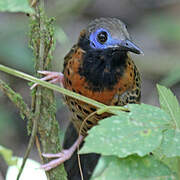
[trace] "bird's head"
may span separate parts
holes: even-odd
[[[82,61],[82,65],[79,70],[80,75],[85,77],[93,89],[98,91],[106,88],[111,89],[125,73],[127,69],[127,61],[129,57],[127,54],[129,51],[138,54],[142,54],[142,50],[131,41],[128,33],[126,27],[123,22],[118,19],[114,18],[100,18],[96,19],[89,24],[86,29],[81,32],[80,37],[78,43],[79,47],[84,50]]]
[[[96,19],[90,23],[87,27],[85,31],[85,38],[88,39],[88,44],[89,42],[90,47],[96,50],[101,50],[110,49],[117,50],[125,52],[129,51],[138,54],[142,54],[142,50],[131,41],[125,25],[123,22],[116,18],[98,18],[100,19]]]

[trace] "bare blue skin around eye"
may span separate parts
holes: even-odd
[[[113,39],[111,35],[106,29],[102,28],[98,29],[94,32],[91,33],[90,38],[90,46],[95,49],[105,49],[111,47],[112,47],[119,44],[120,42],[119,40],[115,39]],[[103,31],[104,31],[107,33],[107,41],[103,44],[99,43],[97,39],[98,34]]]

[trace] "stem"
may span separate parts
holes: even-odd
[[[61,93],[63,94],[79,100],[87,103],[91,105],[93,105],[99,108],[104,108],[107,106],[94,100],[81,95],[73,92],[64,88],[62,88],[58,86],[45,81],[43,81],[37,78],[27,74],[13,69],[5,66],[4,65],[0,65],[0,70],[7,73],[20,78],[36,83],[37,83],[42,86],[50,89]]]
[[[17,178],[17,180],[19,180],[23,170],[28,157],[29,157],[29,154],[33,146],[35,137],[36,136],[37,128],[37,120],[35,119],[33,119],[33,126],[30,139],[25,153],[22,164],[19,171]]]
[[[18,108],[20,110],[20,114],[21,114],[23,118],[25,115],[29,122],[30,121],[36,122],[36,121],[33,116],[33,114],[30,110],[26,103],[24,102],[22,96],[17,93],[10,88],[6,83],[1,80],[0,81],[0,88],[9,98]],[[23,159],[23,162],[19,171],[17,178],[17,180],[19,179],[23,170],[25,164],[30,152],[34,141],[35,133],[37,129],[37,123],[33,123],[33,127],[30,139],[28,145],[28,146]]]
[[[1,80],[0,81],[0,88],[9,98],[18,108],[22,117],[25,116],[27,117],[25,118],[32,120],[33,113],[32,113],[27,105],[23,100],[22,96],[11,89],[6,83]]]
[[[73,92],[64,88],[62,88],[58,86],[45,81],[43,81],[37,78],[27,74],[13,69],[0,64],[0,70],[7,73],[12,75],[32,82],[37,83],[42,86],[58,92],[68,96],[84,102],[97,107],[98,108],[102,109],[107,108],[108,110],[109,111],[114,113],[112,109],[113,108],[108,109],[108,106],[94,100],[89,98]],[[121,107],[119,108],[123,111],[127,111],[127,108]],[[117,108],[117,106],[113,107],[116,108]]]
[[[61,151],[60,141],[59,136],[59,131],[60,131],[58,123],[56,120],[56,112],[54,94],[52,90],[38,86],[34,91],[32,95],[32,112],[35,112],[35,119],[36,121],[32,124],[37,123],[37,130],[40,137],[40,142],[42,147],[42,151],[46,153],[56,153]],[[34,10],[35,8],[35,16],[31,20],[30,44],[35,56],[35,73],[39,70],[48,70],[51,68],[52,52],[54,44],[53,38],[54,32],[53,21],[45,16],[44,9],[44,0],[39,0],[35,5]],[[59,179],[66,180],[66,173],[63,164],[55,168],[46,172],[48,179],[59,180]],[[42,158],[46,164],[48,160],[45,158]],[[36,131],[34,131],[34,137],[36,136]]]

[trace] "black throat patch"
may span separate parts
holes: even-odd
[[[116,84],[123,75],[125,71],[126,68],[127,52],[125,51],[114,50],[111,48],[100,50],[93,49],[89,44],[89,40],[83,37],[79,40],[79,41],[78,45],[86,52],[83,56],[83,62],[82,67],[79,68],[79,73],[80,75],[85,77],[90,89],[94,91],[102,91],[105,89],[111,90]]]

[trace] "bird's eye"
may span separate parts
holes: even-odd
[[[97,35],[97,40],[102,44],[104,44],[107,40],[107,32],[103,31],[101,32]]]

